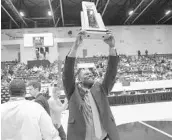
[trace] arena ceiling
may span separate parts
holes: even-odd
[[[80,11],[83,9],[81,4],[82,0],[1,0],[1,29],[29,28],[40,27],[62,27],[77,26],[81,26],[80,15]],[[116,25],[144,25],[167,24],[172,24],[172,4],[172,0],[86,0],[89,1],[95,2],[98,12],[101,13],[104,22],[106,26],[111,25],[109,26]],[[128,12],[133,9],[133,14],[129,16]],[[52,15],[47,15],[49,10]],[[169,10],[171,10],[168,14],[164,14]],[[20,16],[23,12],[24,16]]]

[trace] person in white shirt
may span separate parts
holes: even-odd
[[[66,135],[64,131],[63,126],[61,124],[61,116],[62,112],[66,110],[68,106],[68,101],[65,97],[65,100],[63,104],[61,103],[60,98],[59,100],[60,95],[59,91],[57,87],[53,87],[52,91],[52,95],[48,101],[50,110],[50,114],[52,119],[52,121],[54,125],[59,132],[59,136],[61,137],[61,140],[66,140]]]
[[[10,83],[9,90],[9,91],[11,95],[10,101],[1,105],[1,139],[4,140],[43,140],[41,139],[48,140],[61,140],[58,132],[55,128],[52,122],[51,118],[47,113],[42,106],[37,103],[33,102],[34,101],[25,100],[26,87],[24,81],[20,80],[14,80]]]

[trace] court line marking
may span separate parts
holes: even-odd
[[[154,127],[148,124],[141,121],[138,122],[150,128],[155,130],[156,131],[157,131],[170,138],[172,138],[172,135],[169,134],[165,132]]]

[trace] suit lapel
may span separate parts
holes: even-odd
[[[75,99],[76,103],[78,106],[80,111],[81,111],[83,102],[82,99],[81,94],[80,96],[80,92],[84,92],[78,87],[77,83],[75,86],[75,93],[74,91],[75,95]]]

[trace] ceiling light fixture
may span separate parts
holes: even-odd
[[[133,10],[129,11],[128,15],[129,14],[130,15],[132,15],[134,11]]]
[[[23,18],[24,14],[23,11],[22,13],[21,11],[20,14]]]
[[[166,11],[165,15],[167,15],[171,13],[171,10],[167,10],[169,11]]]
[[[48,11],[48,15],[51,16],[52,16],[52,15],[51,11]]]

